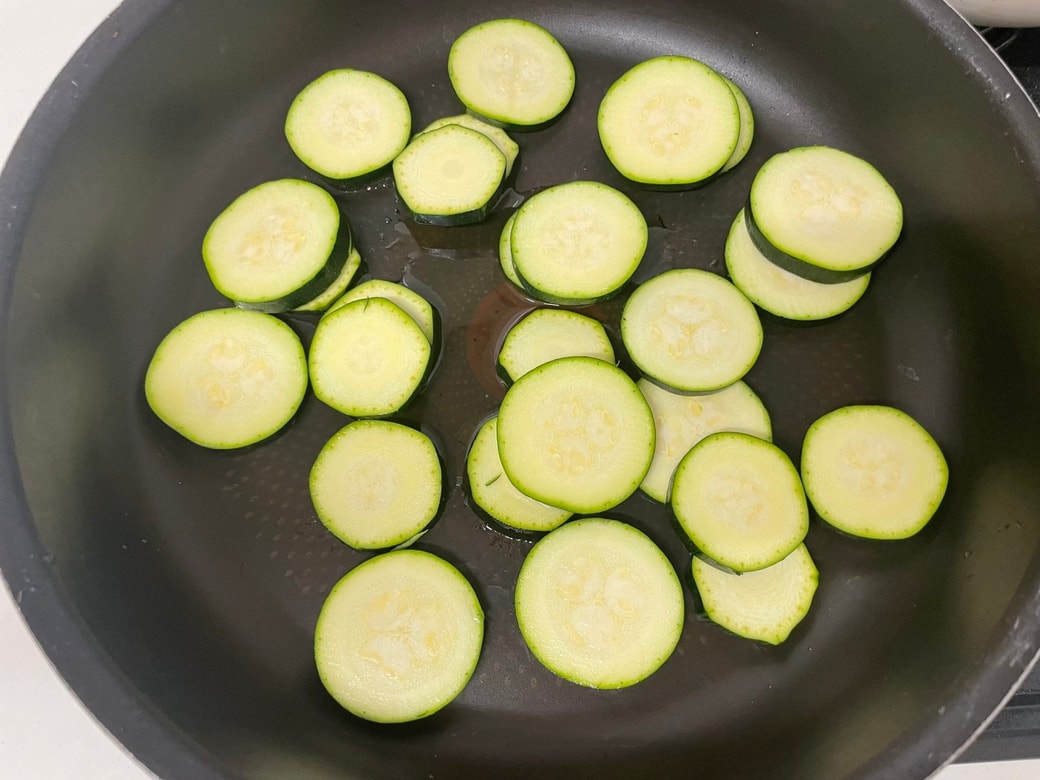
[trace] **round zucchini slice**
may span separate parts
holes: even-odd
[[[887,406],[864,405],[842,407],[822,416],[811,425],[804,439],[801,459],[802,477],[809,500],[821,518],[844,533],[872,539],[904,539],[918,533],[934,515],[944,497],[948,481],[948,465],[938,444],[924,428],[905,412]]]
[[[437,129],[446,125],[455,124],[482,133],[492,141],[503,155],[505,159],[505,167],[504,178],[508,177],[519,154],[519,145],[500,127],[496,127],[468,114],[462,114],[440,118],[429,125],[421,132],[426,132]]]
[[[515,381],[531,370],[552,360],[564,357],[581,356],[594,357],[609,363],[614,363],[615,357],[613,347],[603,325],[598,321],[572,311],[560,309],[535,309],[511,327],[504,340],[498,358],[498,363],[511,381]]]
[[[675,472],[671,496],[671,505],[676,519],[690,540],[705,554],[722,565],[739,572],[759,570],[780,561],[799,545],[807,534],[809,522],[806,499],[798,473],[786,454],[770,442],[742,433],[723,432],[710,435],[694,446],[680,462]]]
[[[472,114],[508,129],[525,130],[543,127],[557,117],[570,101],[576,83],[573,65],[564,48],[548,31],[534,23],[517,19],[506,18],[488,21],[468,29],[453,44],[448,55],[448,75],[458,98]]]
[[[634,274],[647,247],[648,227],[638,207],[624,194],[604,184],[590,181],[576,181],[550,187],[529,198],[516,212],[510,238],[510,249],[516,273],[531,294],[549,303],[580,305],[611,297]]]
[[[572,512],[547,505],[533,499],[519,491],[506,475],[499,456],[497,436],[497,417],[493,417],[482,425],[472,443],[467,459],[467,475],[473,502],[499,523],[519,530],[531,532],[545,532],[553,530],[571,517]]]
[[[758,171],[751,185],[747,222],[750,235],[756,246],[770,261],[793,273],[821,283],[844,282],[861,275],[883,258],[899,237],[903,222],[902,204],[893,188],[877,170],[865,160],[840,150],[823,146],[798,147],[772,156]]]
[[[295,415],[307,390],[307,363],[302,344],[290,327],[271,315],[239,309],[231,308],[199,312],[181,323],[162,340],[149,363],[145,379],[145,396],[154,413],[173,429],[196,444],[215,449],[239,448],[263,440],[282,428]]]
[[[455,567],[431,553],[409,549],[386,553],[365,561],[348,573],[332,588],[320,612],[315,629],[314,650],[316,669],[325,688],[340,705],[360,718],[381,723],[399,723],[420,719],[441,710],[460,694],[472,676],[479,659],[484,633],[484,614],[473,587]]]
[[[303,89],[289,107],[284,129],[289,145],[304,164],[323,176],[336,181],[347,181],[371,174],[387,166],[405,147],[411,134],[411,113],[405,96],[395,85],[377,74],[353,69],[340,69],[325,73]]]
[[[707,392],[725,387],[742,378],[757,360],[763,341],[762,327],[755,306],[730,282],[711,272],[697,269],[674,269],[658,275],[638,287],[626,303],[621,317],[621,336],[630,356],[647,378],[681,392]]]
[[[747,433],[767,441],[771,440],[771,422],[767,410],[757,395],[744,382],[739,381],[719,391],[696,395],[678,394],[645,379],[641,379],[636,383],[653,412],[656,432],[656,443],[653,462],[639,489],[652,499],[664,503],[668,501],[672,477],[679,462],[693,446],[710,434],[725,431]]]
[[[651,676],[672,654],[681,636],[685,613],[682,586],[670,562],[653,541],[636,528],[612,519],[588,518],[567,523],[536,542],[522,565],[515,591],[516,616],[523,638],[539,661],[558,676],[587,687],[613,689],[631,686]]]
[[[443,478],[439,457],[431,440],[422,432],[397,423],[379,420],[357,420],[343,427],[322,448],[311,469],[309,483],[310,495],[320,520],[339,539],[355,549],[378,550],[401,544],[425,529],[439,512]]]
[[[260,184],[238,197],[213,221],[204,238],[202,252],[207,271],[215,287],[240,307],[271,313],[285,312],[308,302],[326,290],[339,276],[352,248],[349,226],[331,195],[317,185],[297,179],[284,179]]]
[[[506,474],[522,492],[542,502],[578,513],[602,512],[622,502],[636,490],[648,470],[654,451],[653,415],[634,382],[618,367],[591,357],[569,357],[549,362],[527,373],[508,389],[500,407],[498,422],[498,448]]]
[[[329,307],[327,315],[355,301],[373,298],[381,298],[391,301],[411,317],[421,329],[432,344],[435,336],[435,316],[433,307],[422,295],[401,284],[380,279],[370,279],[358,285],[353,289],[345,293]]]
[[[869,272],[845,282],[826,284],[814,282],[792,273],[773,263],[760,252],[748,234],[744,210],[740,211],[732,224],[725,247],[725,259],[728,273],[733,282],[752,302],[774,315],[791,320],[812,321],[833,317],[846,311],[860,299],[866,291],[871,277]]]
[[[609,88],[599,107],[598,130],[602,146],[611,162],[624,177],[637,182],[672,187],[697,184],[719,172],[735,154],[741,129],[741,119],[735,94],[723,77],[702,62],[683,56],[662,56],[642,62],[628,71]]]
[[[755,123],[752,108],[744,92],[731,80],[723,76],[724,80],[732,91],[737,103],[740,123],[740,129],[734,150],[720,172],[725,172],[731,170],[745,158],[751,146],[753,140]]]
[[[431,344],[415,321],[399,307],[385,298],[367,298],[354,301],[319,320],[310,348],[309,363],[312,387],[317,398],[333,408],[354,417],[376,417],[390,414],[400,409],[411,399],[425,377],[431,357]]]
[[[362,259],[356,248],[352,248],[340,274],[328,288],[313,299],[295,308],[294,311],[325,311],[332,304],[341,297],[353,281],[360,268]]]
[[[692,576],[707,615],[713,622],[741,637],[777,645],[785,641],[809,611],[818,585],[818,570],[803,543],[781,561],[761,570],[738,574],[725,571],[696,556],[692,562]]]

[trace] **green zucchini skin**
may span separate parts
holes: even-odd
[[[753,244],[764,257],[782,269],[811,281],[824,284],[832,284],[848,282],[857,279],[870,272],[888,255],[891,250],[882,255],[874,262],[859,269],[844,271],[826,269],[787,254],[770,243],[762,233],[755,220],[749,199],[745,204],[744,210],[746,227]]]

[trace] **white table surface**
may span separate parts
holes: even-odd
[[[96,723],[58,677],[27,630],[9,592],[0,585],[0,778],[23,780],[150,780],[153,776],[144,769]],[[0,0],[0,160],[5,160],[21,128],[42,95],[78,46],[117,4],[119,0]],[[935,780],[1035,780],[1040,777],[1040,760],[952,766],[940,771]]]

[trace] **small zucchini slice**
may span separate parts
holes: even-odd
[[[362,259],[356,248],[352,248],[340,274],[326,290],[310,301],[296,307],[293,311],[325,311],[334,302],[341,297],[353,281],[360,268]]]
[[[466,30],[453,44],[448,55],[448,75],[457,96],[471,114],[507,129],[528,130],[544,127],[559,115],[570,101],[576,84],[573,64],[564,48],[551,33],[534,23],[511,17],[484,22]]]
[[[307,303],[325,291],[340,275],[352,248],[350,228],[331,195],[317,185],[297,179],[284,179],[262,183],[236,198],[212,223],[204,238],[202,252],[206,268],[215,287],[240,307],[271,313],[281,313]]]
[[[706,392],[721,389],[742,378],[756,362],[763,343],[763,331],[755,306],[729,281],[713,273],[697,269],[674,269],[658,275],[639,286],[626,302],[621,319],[621,336],[630,356],[647,378],[680,392]]]
[[[517,275],[531,295],[550,303],[581,305],[607,298],[616,293],[635,272],[647,247],[648,227],[638,207],[624,194],[604,184],[590,181],[576,181],[550,187],[537,193],[524,202],[516,212],[510,238],[510,250]]]
[[[562,678],[591,688],[616,689],[633,685],[649,677],[671,656],[681,635],[685,614],[682,586],[669,560],[655,543],[642,532],[622,522],[598,517],[571,521],[536,542],[522,565],[515,591],[515,609],[520,631],[529,648],[542,664]]]
[[[383,298],[395,304],[413,319],[430,342],[434,341],[436,317],[432,305],[420,294],[401,284],[380,279],[369,279],[344,294],[329,307],[327,316],[352,302],[372,298]]]
[[[498,358],[499,365],[510,381],[514,382],[534,368],[561,357],[585,356],[597,358],[609,363],[616,362],[613,347],[603,325],[596,320],[568,310],[543,308],[534,310],[511,327],[504,340]]]
[[[800,544],[782,560],[764,569],[739,574],[725,571],[695,555],[692,562],[692,576],[707,615],[713,622],[739,636],[776,645],[783,643],[809,611],[818,585],[818,571],[805,545]]]
[[[731,170],[745,158],[750,149],[753,140],[755,124],[752,108],[744,92],[731,80],[723,76],[724,80],[732,91],[737,103],[740,122],[740,129],[734,150],[719,172],[725,172]]]
[[[457,124],[449,124],[417,135],[393,163],[394,178],[399,196],[417,223],[445,226],[454,226],[480,222],[485,218],[502,184],[505,172],[506,159],[494,142],[485,134]]]
[[[238,448],[261,441],[282,428],[295,415],[307,390],[307,362],[301,342],[289,326],[271,315],[232,308],[203,311],[178,324],[159,344],[149,364],[145,379],[145,394],[150,407],[163,422],[194,443],[213,449]]]
[[[792,273],[773,263],[760,252],[748,234],[744,210],[740,210],[732,225],[725,246],[725,261],[730,278],[740,291],[762,309],[782,318],[801,321],[815,321],[837,316],[852,307],[866,292],[871,276],[868,272],[845,282],[822,284]]]
[[[411,134],[411,112],[406,98],[398,87],[375,73],[352,69],[338,69],[323,74],[304,88],[289,107],[284,130],[289,145],[304,164],[321,175],[336,182],[348,182],[373,174],[388,165],[405,147]]]
[[[444,708],[460,694],[470,680],[479,660],[484,634],[484,614],[473,587],[453,565],[428,552],[409,549],[390,552],[371,558],[351,570],[330,590],[316,622],[314,641],[315,664],[320,680],[331,696],[344,708],[362,719],[382,723],[400,723],[424,718]]]
[[[480,427],[471,445],[467,459],[467,474],[472,498],[475,504],[497,521],[511,528],[529,532],[545,532],[553,530],[572,516],[572,512],[547,505],[533,499],[519,491],[505,473],[499,456],[497,436],[497,417],[492,417]]]
[[[443,477],[438,453],[430,439],[422,432],[397,423],[380,420],[358,420],[348,424],[331,437],[321,450],[311,469],[309,483],[310,494],[319,519],[339,539],[357,550],[379,550],[403,543],[425,529],[437,514],[441,500]]]
[[[522,492],[546,504],[579,513],[602,512],[622,502],[637,489],[648,469],[654,452],[654,422],[649,408],[634,382],[618,367],[592,357],[569,357],[551,361],[527,373],[509,388],[501,404],[498,419],[498,448],[506,474]]]
[[[762,569],[783,559],[803,541],[808,531],[809,520],[805,494],[797,471],[785,453],[770,442],[743,433],[723,432],[709,435],[691,449],[676,468],[671,496],[671,506],[677,521],[694,545],[713,560],[735,571],[743,572]]]
[[[600,140],[607,157],[622,175],[635,182],[672,188],[696,185],[717,173],[730,161],[737,149],[741,128],[741,118],[735,94],[725,79],[704,63],[684,56],[662,56],[642,62],[623,74],[607,91],[600,105],[597,122]]]
[[[507,220],[503,227],[499,240],[498,250],[500,265],[504,275],[511,282],[517,287],[526,292],[522,281],[517,274],[512,258],[511,243],[511,234],[516,215],[515,211]]]
[[[809,500],[822,519],[845,533],[872,539],[904,539],[918,533],[936,512],[945,494],[949,473],[947,462],[936,441],[920,424],[904,412],[888,406],[863,405],[842,407],[824,415],[811,425],[804,439],[801,459],[802,477]]]
[[[504,178],[508,178],[519,153],[519,146],[508,134],[504,129],[487,123],[469,114],[463,114],[438,118],[421,131],[426,132],[451,124],[459,125],[482,133],[492,141],[503,155],[505,159],[505,167]]]
[[[636,382],[655,416],[656,444],[652,465],[639,488],[652,499],[664,503],[668,501],[672,477],[679,462],[694,445],[710,434],[725,431],[746,433],[768,441],[772,438],[770,417],[761,400],[744,382],[739,381],[719,391],[697,395],[677,394],[643,378]]]
[[[902,204],[894,189],[870,163],[847,152],[824,146],[796,148],[774,155],[758,171],[752,183],[747,212],[749,233],[757,248],[772,262],[793,273],[821,283],[845,282],[863,274],[883,258],[899,237],[903,222]]]
[[[431,344],[417,323],[398,306],[385,298],[365,298],[350,303],[319,320],[310,348],[309,364],[312,387],[317,398],[342,413],[357,417],[380,417],[397,411],[410,400],[425,378],[431,357]]]

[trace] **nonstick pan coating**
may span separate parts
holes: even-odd
[[[0,567],[41,643],[87,705],[131,751],[163,778],[545,777],[923,778],[959,750],[1015,686],[1037,651],[1040,518],[1039,315],[1040,123],[1026,96],[973,31],[937,0],[844,3],[773,0],[608,2],[405,2],[139,0],[118,11],[79,52],[29,125],[0,184],[0,281],[4,300]],[[364,723],[339,710],[317,682],[311,651],[313,624],[329,586],[362,559],[323,530],[310,505],[305,477],[320,446],[346,420],[310,397],[289,429],[262,445],[226,454],[198,449],[163,426],[143,402],[142,377],[152,351],[166,330],[195,311],[225,304],[207,280],[198,249],[209,222],[234,196],[264,179],[313,176],[293,157],[281,133],[286,107],[303,84],[335,66],[376,70],[402,87],[413,107],[415,128],[460,109],[445,74],[451,40],[473,23],[508,14],[543,24],[559,37],[575,59],[578,86],[572,105],[555,126],[522,136],[516,194],[576,178],[601,180],[629,192],[655,227],[640,279],[675,265],[723,270],[722,243],[757,168],[772,152],[822,142],[867,157],[890,179],[906,205],[906,233],[858,306],[836,321],[805,327],[766,318],[763,356],[747,378],[773,414],[776,442],[795,458],[808,423],[839,404],[881,401],[907,410],[935,435],[951,462],[951,488],[937,517],[917,538],[894,544],[847,539],[815,520],[807,541],[822,574],[816,604],[789,641],[776,649],[741,640],[698,618],[688,585],[686,626],[678,651],[656,675],[631,689],[602,693],[562,682],[543,669],[524,648],[512,612],[512,583],[530,543],[488,530],[468,508],[461,477],[468,438],[502,395],[490,362],[502,326],[522,308],[495,267],[494,243],[509,200],[486,228],[421,231],[403,221],[389,181],[341,196],[372,274],[417,285],[439,306],[445,349],[425,398],[404,416],[433,432],[443,451],[450,490],[443,516],[418,546],[442,554],[470,576],[487,611],[487,643],[472,683],[447,710],[416,724],[388,727]],[[756,140],[747,161],[719,180],[685,193],[648,193],[625,183],[609,166],[595,138],[595,110],[606,87],[631,64],[665,52],[699,57],[742,85],[756,111]],[[660,508],[638,495],[612,513],[646,530],[687,580],[689,556]],[[617,301],[597,311],[616,325]]]

